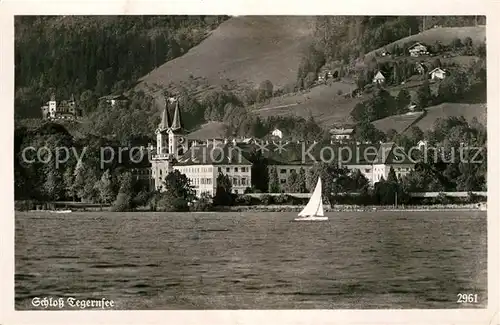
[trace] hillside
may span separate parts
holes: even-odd
[[[246,84],[257,85],[265,80],[270,80],[276,89],[295,82],[300,59],[304,48],[309,42],[313,29],[314,17],[305,17],[277,16],[273,17],[261,16],[240,16],[231,18],[223,23],[216,29],[202,42],[180,57],[165,63],[141,78],[135,89],[146,89],[145,84],[165,86],[189,80],[190,76],[197,78],[203,78],[209,85],[222,85],[227,84],[229,80],[235,82],[239,85]]]
[[[426,108],[427,112],[425,116],[414,125],[418,127],[424,132],[431,129],[438,118],[444,118],[453,116],[457,117],[464,116],[465,119],[470,122],[475,116],[480,124],[487,125],[487,104],[474,104],[452,103],[444,103],[439,105]]]
[[[365,61],[370,60],[378,53],[380,53],[385,49],[390,49],[396,45],[400,47],[407,43],[417,42],[421,42],[425,44],[431,45],[437,42],[439,42],[446,45],[451,43],[456,38],[463,40],[468,37],[472,38],[473,44],[484,43],[486,39],[486,26],[468,26],[466,27],[446,27],[429,29],[417,34],[412,35],[398,40],[380,48],[370,52],[365,55]]]
[[[475,104],[453,103],[443,103],[438,105],[429,107],[425,109],[425,112],[417,112],[391,116],[372,122],[372,123],[376,128],[385,133],[391,129],[395,130],[399,133],[403,133],[408,130],[413,126],[417,126],[424,132],[432,129],[437,118],[458,117],[463,116],[469,123],[474,117],[483,125],[487,125],[487,111],[486,104]]]
[[[345,98],[344,95],[353,91],[356,87],[354,83],[340,82],[334,82],[329,85],[322,85],[314,87],[308,91],[301,92],[294,94],[289,94],[278,97],[272,98],[270,102],[255,110],[255,113],[263,117],[292,115],[307,118],[312,115],[319,124],[326,126],[337,123],[350,123],[350,112],[356,103],[361,100],[358,98]]]
[[[397,133],[401,133],[409,128],[422,116],[423,112],[413,112],[411,113],[391,116],[372,122],[372,123],[376,128],[385,133],[393,128]]]

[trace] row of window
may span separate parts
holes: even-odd
[[[212,178],[190,178],[191,184],[196,185],[212,185]]]
[[[188,173],[211,173],[213,170],[213,168],[211,167],[187,167],[185,171]]]
[[[210,178],[190,178],[190,180],[191,184],[196,185],[212,185],[212,179]],[[244,177],[240,179],[234,177],[234,178],[231,179],[233,187],[234,186],[245,186],[250,185],[247,179],[247,178]]]
[[[240,172],[245,173],[249,171],[249,168],[247,167],[234,167],[234,172],[236,173]],[[226,167],[225,170],[226,173],[230,173],[231,171],[231,167]],[[222,167],[218,167],[218,172],[223,172],[223,168]]]

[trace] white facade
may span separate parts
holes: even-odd
[[[443,79],[446,77],[446,72],[443,70],[439,68],[437,68],[433,70],[429,73],[431,75],[431,79],[433,80],[438,79],[442,80]]]
[[[278,129],[274,129],[271,134],[273,136],[277,137],[281,139],[283,136],[282,131]]]
[[[297,173],[297,176],[300,172],[301,167],[305,170],[307,176],[308,169],[309,170],[313,166],[309,165],[288,165],[282,164],[284,165],[277,165],[269,166],[269,168],[272,167],[276,167],[276,170],[280,186],[284,186],[285,185],[293,170]]]
[[[427,47],[419,43],[417,43],[410,47],[409,51],[410,55],[414,57],[418,57],[419,55],[428,54],[427,49]]]
[[[381,72],[379,70],[376,75],[375,75],[373,79],[373,83],[381,84],[385,82],[385,78]]]
[[[236,194],[243,194],[248,187],[251,187],[251,165],[183,165],[181,166],[173,166],[173,169],[178,171],[183,174],[189,179],[192,186],[194,187],[197,197],[200,197],[202,193],[208,193],[211,197],[216,194],[218,172],[228,176],[231,181],[232,187],[232,192]]]

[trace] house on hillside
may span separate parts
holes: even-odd
[[[352,128],[334,128],[330,130],[331,138],[331,142],[336,142],[344,140],[349,140],[353,137],[354,129]]]
[[[126,103],[128,100],[128,98],[121,94],[117,95],[112,95],[104,96],[99,98],[100,101],[104,101],[113,107],[119,103]]]
[[[381,55],[382,57],[389,56],[391,53],[385,49],[381,52]]]
[[[426,65],[420,62],[417,62],[415,68],[416,72],[421,75],[424,75],[427,71],[428,70],[426,66],[424,66]]]
[[[446,76],[446,71],[438,67],[429,72],[429,74],[432,80],[436,80],[437,79],[441,80],[445,78]]]
[[[408,49],[410,56],[415,57],[419,57],[417,56],[429,54],[428,50],[426,46],[421,44],[417,42]]]
[[[377,84],[381,84],[385,83],[385,78],[383,74],[379,71],[378,71],[376,75],[374,77],[372,81],[372,82]]]
[[[421,151],[426,149],[428,145],[428,141],[424,140],[420,140],[417,144],[417,146]]]
[[[410,102],[407,107],[409,112],[415,112],[417,108],[417,104],[413,103],[415,102]]]
[[[276,128],[271,132],[271,136],[273,137],[276,137],[281,139],[283,138],[283,134],[282,131]]]
[[[57,102],[54,94],[52,94],[50,100],[43,106],[41,108],[43,119],[55,120],[62,119],[73,120],[81,117],[82,113],[81,109],[78,109],[73,95],[72,94],[69,100],[64,100]]]

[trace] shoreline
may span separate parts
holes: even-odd
[[[325,213],[336,212],[363,212],[367,213],[372,212],[445,212],[449,211],[466,212],[487,212],[487,210],[478,208],[478,204],[469,204],[455,205],[440,205],[404,206],[400,207],[388,206],[369,206],[339,205],[334,207],[326,206],[324,208]],[[151,211],[148,209],[138,209],[134,211],[129,211],[125,213],[207,213],[249,212],[264,213],[295,212],[300,212],[304,206],[292,205],[255,205],[253,206],[226,206],[216,207],[207,211],[197,211],[177,212]],[[108,207],[96,208],[84,208],[57,210],[30,210],[26,211],[20,210],[15,210],[16,213],[20,212],[37,213],[46,213],[69,214],[75,212],[97,213],[102,212],[124,213],[125,212],[112,212]]]

